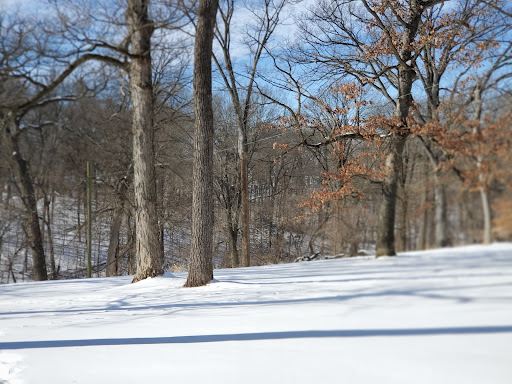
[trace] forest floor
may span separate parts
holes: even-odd
[[[131,284],[131,277],[103,278],[0,285],[0,383],[95,383],[313,383],[465,383],[511,383],[512,376],[512,243],[404,253],[386,258],[362,257],[214,271],[215,280],[206,287],[182,289],[186,274],[176,273]]]

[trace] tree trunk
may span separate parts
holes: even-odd
[[[434,192],[435,214],[435,241],[436,247],[445,247],[450,245],[450,241],[447,232],[447,212],[446,197],[445,186],[440,182],[439,178],[436,173],[436,184]]]
[[[136,211],[135,215],[136,227],[136,253],[137,271],[133,279],[134,282],[163,274],[163,258],[159,242],[159,232],[157,212],[154,142],[152,76],[151,53],[151,38],[154,28],[153,22],[148,19],[148,6],[149,0],[129,0],[126,16],[130,31],[132,56],[129,72],[129,81],[133,113],[132,121],[133,143],[134,182]]]
[[[46,213],[46,217],[45,224],[47,228],[48,241],[48,245],[50,253],[50,267],[52,275],[52,279],[58,279],[58,273],[55,261],[55,256],[53,238],[52,231],[51,227],[52,217],[50,209],[50,200],[46,194],[44,197],[44,208]]]
[[[90,162],[87,162],[87,279],[92,277],[92,225],[93,220],[92,209],[92,177],[91,166]]]
[[[395,221],[395,213],[397,197],[397,190],[399,179],[399,168],[402,162],[402,154],[406,139],[406,135],[397,135],[390,138],[390,149],[386,159],[385,167],[387,172],[382,184],[383,200],[380,209],[380,217],[376,253],[376,257],[385,256],[393,256],[396,254],[395,249],[395,237],[394,233]]]
[[[482,204],[484,223],[483,236],[482,240],[484,244],[490,244],[492,240],[492,225],[491,211],[488,194],[484,187],[480,187],[480,193]]]
[[[128,183],[127,178],[124,178],[119,181],[117,188],[115,201],[115,205],[112,216],[109,235],[110,236],[107,254],[106,269],[106,277],[117,276],[119,272],[118,268],[119,264],[119,245],[120,229],[124,213],[124,207],[128,188],[127,183]]]
[[[12,134],[6,131],[6,142],[8,146],[8,150],[12,153],[13,161],[12,166],[16,185],[19,190],[25,209],[26,222],[24,226],[29,244],[32,251],[34,281],[43,281],[48,279],[42,233],[40,226],[34,187],[27,162],[20,152],[16,134],[18,131]]]
[[[423,210],[419,219],[418,234],[417,239],[416,250],[422,250],[426,249],[427,245],[427,236],[428,214],[428,210],[426,206],[427,205],[428,197],[427,184],[428,186],[428,172],[426,172],[427,167],[424,165],[424,173],[423,175],[425,183],[421,192],[422,196],[421,195],[420,206],[422,210]]]
[[[195,120],[194,127],[194,150],[192,212],[191,244],[190,257],[186,287],[193,287],[205,285],[213,279],[212,251],[213,223],[213,137],[214,131],[212,97],[212,72],[211,63],[214,29],[218,4],[218,0],[200,0],[197,12],[197,22],[194,52],[194,72],[193,87]]]
[[[400,226],[399,237],[400,235],[400,251],[406,251],[408,247],[407,235],[408,235],[407,221],[408,217],[408,202],[407,197],[405,191],[401,201]]]
[[[400,196],[401,194],[400,203],[400,214],[399,218],[398,235],[398,251],[406,251],[408,246],[407,241],[408,227],[407,229],[408,210],[408,206],[407,179],[409,175],[409,158],[410,154],[408,152],[404,157],[404,163],[401,168],[402,170],[400,177]]]
[[[81,203],[82,205],[81,196],[81,189],[82,191],[81,185],[79,189],[78,187],[77,198],[77,203],[76,201],[77,207],[77,224],[78,242],[80,243],[82,242],[81,229],[82,224],[81,221]]]
[[[249,205],[248,182],[248,167],[247,152],[248,154],[247,145],[247,134],[244,127],[244,131],[240,133],[239,151],[241,162],[241,205],[242,237],[242,242],[241,265],[244,267],[250,267],[250,240],[249,217]]]
[[[482,209],[484,221],[483,236],[482,240],[484,244],[488,244],[491,242],[492,234],[491,207],[490,206],[489,198],[486,188],[480,185],[480,193],[482,204]],[[483,109],[483,105],[482,94],[485,83],[480,83],[478,87],[474,90],[473,97],[475,105],[474,116],[473,115],[474,120],[480,122],[482,117]],[[480,167],[482,162],[482,156],[477,156],[477,166]],[[480,129],[476,126],[473,130],[475,134]],[[483,174],[479,174],[479,181],[481,182],[483,178]]]

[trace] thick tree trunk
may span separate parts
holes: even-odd
[[[382,184],[383,200],[380,209],[380,218],[376,251],[376,256],[393,256],[396,254],[395,249],[395,236],[394,232],[395,222],[395,216],[397,196],[397,192],[399,180],[399,168],[402,162],[402,154],[407,136],[401,135],[396,135],[390,139],[390,149],[386,159],[386,170],[387,174],[384,179]]]
[[[17,187],[19,190],[25,209],[26,222],[24,226],[27,236],[28,242],[32,251],[33,267],[33,272],[34,280],[39,281],[43,281],[48,279],[42,233],[40,225],[34,186],[27,162],[23,157],[19,150],[16,133],[12,134],[7,131],[5,135],[8,149],[12,154],[13,159],[12,168]]]
[[[127,21],[130,29],[132,57],[129,70],[130,86],[133,114],[132,120],[133,144],[134,182],[136,209],[135,217],[136,225],[136,253],[137,271],[134,277],[133,282],[163,274],[163,258],[159,242],[159,230],[158,226],[154,144],[153,107],[151,52],[151,37],[154,29],[153,22],[148,19],[148,6],[149,0],[128,0]]]
[[[208,284],[213,278],[212,252],[213,222],[213,138],[214,130],[212,96],[212,75],[211,67],[212,47],[218,0],[200,0],[197,12],[197,22],[194,53],[194,76],[193,85],[195,121],[194,126],[194,149],[191,246],[190,257],[186,287],[194,287]]]
[[[127,183],[127,178],[124,178],[119,181],[116,192],[115,205],[112,216],[109,235],[110,236],[107,254],[106,269],[106,275],[107,277],[119,275],[119,244],[120,230],[124,213],[124,207],[128,188]]]

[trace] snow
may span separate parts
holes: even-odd
[[[377,259],[368,256],[216,271],[214,281],[206,287],[184,289],[185,274],[166,275],[130,285],[130,277],[24,283],[0,286],[0,383],[196,383],[202,381],[210,383],[466,383],[511,383],[512,370],[512,244],[493,244],[408,253]]]

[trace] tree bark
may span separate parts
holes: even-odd
[[[191,246],[190,257],[186,287],[194,287],[208,284],[213,278],[212,252],[213,224],[213,141],[214,128],[212,98],[212,71],[211,64],[214,29],[219,0],[200,0],[197,12],[197,22],[194,52],[194,72],[193,87],[195,120],[194,127],[194,149]]]
[[[132,121],[133,145],[134,182],[136,211],[135,215],[136,227],[136,253],[137,271],[133,279],[134,282],[163,274],[163,257],[159,242],[159,232],[157,212],[157,202],[155,168],[153,109],[153,98],[151,52],[151,39],[154,29],[153,22],[148,19],[148,8],[149,0],[129,0],[126,16],[130,31],[132,56],[129,69],[129,86],[131,95],[133,114]]]
[[[394,234],[397,193],[399,178],[399,170],[402,160],[402,154],[406,139],[406,135],[396,135],[390,139],[390,149],[386,159],[386,170],[387,174],[384,179],[382,184],[383,200],[380,209],[380,217],[376,253],[376,257],[385,256],[392,256],[396,255],[395,248],[395,234]]]

